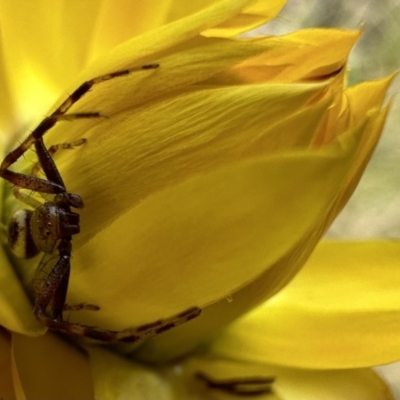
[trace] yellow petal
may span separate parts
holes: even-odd
[[[284,120],[296,109],[303,109],[306,102],[313,98],[312,87],[293,85],[293,88],[269,85],[264,87],[239,86],[171,95],[160,103],[153,100],[153,107],[137,107],[152,98],[161,87],[165,96],[173,86],[183,87],[200,78],[191,66],[183,75],[178,65],[167,65],[173,60],[172,53],[171,58],[165,57],[160,70],[132,75],[127,79],[119,79],[97,87],[74,108],[75,112],[99,110],[111,118],[104,121],[87,121],[73,122],[75,135],[67,140],[88,137],[90,150],[85,158],[80,157],[71,169],[70,154],[61,154],[59,164],[70,190],[79,192],[88,204],[99,212],[119,213],[118,204],[108,205],[109,198],[97,195],[90,200],[88,181],[96,182],[97,177],[89,176],[100,170],[107,171],[102,174],[105,183],[109,179],[108,190],[121,192],[129,187],[123,182],[124,170],[138,171],[142,162],[150,163],[140,176],[146,176],[145,182],[135,181],[139,185],[155,185],[158,191],[160,183],[171,184],[170,176],[177,181],[195,172],[203,172],[205,167],[211,167],[210,162],[195,157],[201,157],[211,149],[214,141],[220,139],[223,117],[226,126],[222,133],[231,128],[229,136],[225,135],[226,143],[211,151],[211,156],[221,156],[229,145],[239,156],[251,150],[237,147],[236,143],[244,143],[241,139],[250,127],[259,133],[265,119]],[[226,67],[227,59],[234,57],[239,60],[238,51],[245,49],[244,42],[225,47],[224,59],[218,56],[216,42],[198,39],[192,51],[186,48],[193,57],[200,59],[209,53],[208,59],[199,70],[205,75],[215,73],[215,69]],[[139,193],[130,186],[126,196],[120,196],[118,200],[131,207],[136,195],[141,200],[148,194],[142,186]],[[49,132],[48,143],[56,142],[57,138],[65,137],[65,124]],[[169,163],[172,157],[179,161],[179,153],[184,151],[186,159],[172,168]],[[247,121],[249,125],[238,131],[238,120]],[[248,53],[260,51],[258,45],[248,47]],[[282,101],[280,109],[272,103],[276,97]],[[157,119],[150,132],[147,121]],[[103,166],[112,158],[114,163],[108,169]],[[248,142],[258,146],[259,137]],[[160,175],[148,169],[157,166]],[[195,171],[187,166],[189,161],[196,167]],[[76,175],[76,170],[85,170],[85,174]],[[151,158],[145,153],[146,148],[151,149]],[[135,96],[131,96],[132,91],[142,88]],[[226,108],[226,101],[231,103],[230,112]],[[226,155],[219,162],[227,162]],[[374,131],[379,132],[380,123]],[[375,134],[370,136],[376,139],[379,135]],[[86,170],[89,163],[93,168]],[[101,218],[104,223],[108,223],[107,219]],[[369,151],[373,148],[370,140]],[[210,114],[209,120],[203,117]],[[164,162],[169,168],[163,168]],[[169,171],[170,177],[164,175]]]
[[[378,121],[372,135],[375,140],[385,115],[376,110],[367,121],[351,125],[348,133],[327,149],[282,153],[272,156],[254,146],[250,150],[241,146],[249,129],[242,121],[250,121],[255,131],[260,131],[260,117],[271,119],[276,113],[273,126],[293,122],[292,113],[310,106],[328,105],[330,90],[342,93],[339,81],[326,85],[253,85],[238,87],[220,87],[214,94],[203,82],[228,66],[258,55],[269,46],[276,46],[276,40],[254,41],[245,53],[239,52],[245,42],[199,37],[199,30],[204,35],[229,36],[277,11],[279,2],[270,3],[270,8],[263,10],[264,1],[238,1],[220,1],[190,16],[123,44],[86,73],[101,69],[107,72],[134,65],[136,61],[156,57],[162,68],[146,71],[99,85],[104,88],[86,95],[71,111],[100,111],[109,118],[74,122],[74,135],[88,137],[88,159],[74,155],[77,162],[60,158],[60,165],[69,189],[82,195],[89,211],[82,213],[82,226],[88,226],[74,243],[75,274],[72,278],[71,298],[78,299],[83,293],[102,309],[91,316],[82,313],[80,318],[96,325],[123,328],[171,314],[194,304],[207,306],[229,296],[297,252],[307,253],[312,246],[304,239],[313,236],[317,240],[330,216],[337,212],[338,192],[355,187],[348,184],[352,163],[363,162],[357,142],[365,136],[372,121]],[[347,55],[348,45],[344,51],[322,56],[317,69],[302,73],[306,78],[321,79],[340,70]],[[272,282],[287,281],[300,265],[295,262],[277,273]],[[276,207],[276,202],[292,201],[293,191],[301,197],[295,208]],[[224,112],[228,101],[233,102],[231,112],[241,111],[237,120]],[[176,276],[187,278],[187,287],[176,287]],[[226,132],[211,130],[214,125],[220,128],[222,119],[228,122]],[[305,135],[294,139],[292,143],[309,143],[309,135]],[[260,297],[267,297],[277,288],[269,284]],[[60,124],[47,139],[57,138],[64,124]],[[170,301],[167,307],[155,303],[167,296]],[[110,265],[119,269],[110,282]],[[315,181],[331,187],[316,190]],[[241,122],[242,136],[232,129]],[[199,131],[183,129],[189,124],[195,125]],[[130,238],[119,233],[132,231],[136,230]],[[218,45],[233,42],[225,47],[218,53]],[[265,255],[266,244],[274,250]],[[330,177],[324,175],[332,169],[337,169]],[[149,289],[158,295],[149,299]],[[215,280],[215,272],[219,267],[222,271]],[[320,122],[319,115],[313,122],[314,126]],[[212,10],[214,20],[206,18]],[[132,96],[133,89],[138,89],[137,96]],[[135,253],[127,259],[128,250]],[[307,42],[307,35],[298,42]],[[150,134],[148,121],[153,122]],[[266,137],[257,132],[257,139]],[[332,104],[340,109],[341,102]],[[116,285],[122,290],[115,294]],[[192,90],[197,85],[202,91]],[[111,247],[114,253],[104,250]],[[258,215],[253,211],[263,209]],[[260,219],[254,223],[255,214]],[[93,272],[96,267],[101,273]]]
[[[212,90],[196,90],[170,96],[160,101],[153,101],[152,106],[134,108],[135,104],[131,103],[131,108],[121,110],[117,113],[118,101],[126,97],[125,108],[136,81],[131,79],[114,81],[116,86],[108,86],[109,106],[102,112],[111,117],[102,120],[73,122],[69,125],[61,124],[49,133],[47,144],[54,143],[61,137],[66,138],[65,130],[73,124],[73,137],[67,135],[69,140],[85,137],[89,143],[75,151],[57,154],[57,163],[69,190],[80,194],[91,212],[90,219],[86,224],[91,230],[85,229],[80,236],[81,240],[91,237],[123,212],[150,195],[197,173],[204,173],[219,166],[244,159],[249,146],[263,134],[267,136],[269,121],[281,122],[316,98],[324,96],[325,86],[320,84],[237,86]],[[157,82],[161,88],[165,80],[182,85],[178,80],[185,81],[174,69],[152,71],[151,82],[156,91]],[[101,84],[95,98],[90,96],[87,101],[104,99]],[[88,111],[84,100],[79,106],[78,111]],[[146,88],[147,97],[153,91]],[[98,109],[95,102],[91,109]],[[150,128],[148,120],[154,121]],[[119,194],[110,197],[110,192]],[[86,171],[77,175],[76,171]],[[231,107],[226,107],[228,101]],[[290,129],[286,135],[291,135]]]
[[[365,116],[382,108],[387,91],[396,74],[393,74],[383,79],[363,83],[346,89],[343,94],[338,92],[336,103],[331,109],[329,118],[324,128],[316,137],[315,144],[319,146],[330,142],[334,137],[336,132],[340,132],[349,126],[360,123],[365,117]],[[365,143],[367,148],[375,148],[368,139]],[[375,137],[373,134],[371,138]]]
[[[193,357],[184,364],[184,372],[188,385],[192,386],[192,391],[196,390],[200,398],[215,399],[225,399],[230,397],[220,389],[209,388],[205,382],[195,377],[199,372],[214,379],[217,383],[229,380],[275,377],[275,381],[272,385],[272,395],[265,394],[257,397],[267,400],[271,399],[294,400],[304,399],[311,400],[339,400],[346,399],[369,400],[389,400],[395,398],[386,383],[373,371],[368,369],[331,370],[321,371],[285,368],[276,366],[239,362],[223,359],[217,359],[202,357]],[[247,385],[248,390],[252,385]],[[258,388],[254,384],[252,388]],[[247,386],[242,384],[242,388]]]
[[[327,242],[321,244],[298,276],[282,291],[262,306],[236,323],[223,334],[213,346],[215,352],[224,356],[234,356],[238,359],[273,363],[308,368],[352,368],[388,363],[400,359],[400,343],[398,333],[400,325],[399,313],[400,295],[397,284],[400,280],[398,264],[400,253],[400,244],[396,242],[355,242],[351,243]]]
[[[384,126],[386,119],[388,108],[386,108],[381,111],[377,110],[371,110],[369,119],[365,127],[364,136],[364,140],[360,141],[360,145],[358,151],[357,158],[349,172],[346,184],[335,205],[332,210],[331,216],[326,220],[326,228],[328,228],[347,202],[357,186],[377,144]]]
[[[393,74],[385,79],[383,79],[365,82],[348,88],[344,93],[344,101],[342,106],[342,110],[339,121],[339,129],[345,125],[357,123],[365,118],[365,115],[369,113],[372,110],[381,108],[387,93],[388,88],[398,74]],[[364,101],[360,101],[361,98]]]
[[[271,82],[296,82],[307,80],[320,80],[328,77],[343,67],[352,48],[360,35],[360,31],[351,31],[336,29],[305,29],[276,38],[280,45],[273,47],[266,52],[247,60],[231,69],[232,74],[242,81],[259,83],[267,80]]]
[[[3,94],[0,98],[0,106],[2,111],[0,115],[0,133],[2,141],[1,148],[1,154],[3,154],[3,147],[8,141],[11,142],[17,130],[16,124],[14,120],[15,118],[15,110],[13,109],[13,105],[10,98],[10,89],[9,84],[6,73],[6,68],[3,51],[3,41],[0,37],[0,44],[1,48],[0,53],[0,92]]]
[[[43,400],[66,399],[94,399],[92,379],[87,357],[79,350],[53,334],[49,333],[43,336],[35,338],[31,338],[23,335],[13,334],[13,353],[14,375],[27,399],[39,399]]]
[[[366,115],[368,121],[364,129],[364,137],[359,143],[358,153],[355,161],[348,175],[346,184],[332,209],[330,218],[326,220],[325,228],[328,228],[332,222],[343,208],[353,193],[359,182],[377,144],[384,126],[389,108],[386,106],[381,109],[385,95],[395,75],[379,80],[365,83],[351,88],[346,91],[343,96],[343,109],[341,115],[337,114],[336,120],[333,119],[334,115],[329,116],[330,122],[324,131],[316,137],[316,143],[330,142],[335,136],[339,132],[347,127],[355,125],[365,120]],[[373,91],[377,96],[372,96],[369,91]],[[365,105],[359,105],[364,103],[364,97],[365,99]],[[329,127],[330,124],[334,126]]]
[[[154,371],[142,365],[133,362],[107,350],[99,347],[90,347],[89,350],[94,386],[95,398],[105,400],[124,400],[128,399],[133,400],[151,399],[164,400],[172,400],[174,397],[168,382],[160,376]]]
[[[91,196],[95,185],[107,176],[98,174],[94,168],[77,177],[89,178],[88,173],[93,173],[90,191],[84,196],[89,187],[85,182],[77,192],[83,196],[90,212],[94,217],[89,225],[96,239],[85,245],[91,231],[85,229],[75,242],[74,261],[76,275],[72,275],[71,298],[96,304],[101,307],[101,312],[91,316],[81,313],[81,320],[97,325],[118,328],[124,328],[168,316],[194,305],[205,305],[227,297],[277,262],[320,222],[321,215],[317,203],[326,211],[344,182],[348,167],[342,158],[344,149],[349,163],[363,130],[360,126],[348,139],[322,151],[299,153],[293,167],[290,155],[266,157],[259,165],[245,162],[194,178],[153,195],[155,189],[150,186],[149,199],[132,209],[134,198],[121,196],[121,192],[133,193],[132,184],[137,179],[125,180],[138,165],[138,159],[154,162],[156,173],[161,173],[161,179],[152,179],[142,172],[136,176],[147,176],[147,180],[139,182],[143,187],[142,192],[137,191],[139,200],[145,200],[144,184],[173,184],[179,173],[188,174],[186,159],[178,160],[176,169],[171,171],[161,168],[163,159],[170,165],[173,158],[167,155],[160,158],[138,157],[113,157],[116,163],[127,160],[117,168],[115,165],[107,171],[113,177],[100,192],[105,197]],[[278,199],[291,198],[293,192],[306,194],[304,200],[307,211],[296,211],[293,219],[287,209],[281,208],[274,223],[270,211]],[[286,102],[295,100],[304,102],[321,90],[322,85],[302,85],[298,92],[295,84],[284,98]],[[245,210],[250,210],[248,215],[258,215],[260,225],[253,225],[253,219],[248,219],[248,243],[242,240],[244,225],[237,224],[240,229],[226,231],[226,226],[232,223],[232,215],[242,216]],[[119,220],[115,220],[111,229],[98,233],[107,220],[100,212],[118,214],[122,204],[122,210],[130,210]],[[103,145],[92,148],[94,152],[107,150],[104,140],[115,141],[115,148],[121,151],[121,145],[114,135],[106,134],[100,130],[98,140],[103,140]],[[192,283],[175,289],[171,297],[170,287],[177,287],[173,271],[182,276],[182,264],[188,275],[187,281]],[[316,171],[322,172],[320,179],[329,187],[323,200],[322,184],[304,191],[319,175]],[[149,297],[149,290],[163,298],[168,294],[170,301],[167,308],[154,297]],[[251,207],[252,192],[250,186],[254,189],[255,209],[265,211],[265,221]],[[155,140],[144,147],[152,149],[154,145],[161,144],[161,151],[175,148],[164,146],[162,141]],[[80,158],[72,171],[85,169],[85,160]],[[114,283],[110,285],[110,265],[117,265],[118,272],[112,272]],[[303,174],[309,156],[312,167],[301,179],[298,174]],[[215,265],[226,270],[215,280]],[[130,231],[135,227],[133,235],[120,238],[119,232]],[[330,182],[327,176],[328,168],[337,169]],[[93,161],[105,160],[107,152],[93,157]],[[220,210],[226,209],[225,204],[233,204],[230,212],[220,214]],[[262,295],[265,300],[273,289],[271,285]],[[209,221],[210,210],[215,210],[216,220]],[[280,281],[287,271],[276,269]],[[265,255],[265,242],[274,250]],[[171,236],[169,232],[182,232],[184,237]],[[108,196],[113,185],[118,196]],[[293,274],[300,265],[288,265]],[[210,240],[199,248],[205,234]],[[276,182],[285,182],[288,186],[277,187]],[[131,310],[137,308],[137,304],[141,305],[133,316]],[[261,196],[260,187],[269,193]],[[183,146],[182,154],[186,156],[187,147]],[[252,270],[243,269],[243,265],[250,265]],[[134,253],[127,260],[127,250]],[[104,288],[100,299],[98,287]],[[122,288],[115,294],[114,286]],[[243,187],[240,183],[239,176],[243,176]],[[126,146],[127,151],[138,146]],[[291,231],[296,232],[293,237],[287,235]],[[272,237],[266,236],[266,232],[273,232]],[[83,251],[78,251],[79,246],[85,246]],[[165,170],[171,178],[165,179]],[[248,248],[259,249],[249,253]],[[219,329],[218,323],[212,330]],[[189,157],[196,153],[189,151]],[[273,90],[274,98],[279,97]],[[296,229],[289,224],[294,222]],[[229,321],[234,317],[227,315]],[[96,269],[87,268],[87,264]],[[80,298],[85,292],[85,299]]]
[[[32,305],[18,277],[12,268],[9,259],[2,248],[0,251],[0,288],[0,324],[10,330],[17,332],[33,334],[39,334],[44,332],[46,330],[39,323],[34,316],[32,310]]]
[[[268,389],[270,385],[264,384],[243,384],[237,387],[242,391],[242,395],[230,393],[220,389],[208,387],[206,382],[198,376],[199,372],[219,383],[228,380],[275,377],[275,381],[272,385],[272,393],[261,393],[256,397],[265,400],[296,400],[300,399],[315,400],[323,399],[330,400],[352,399],[363,400],[390,400],[395,399],[384,381],[372,371],[367,369],[336,371],[321,371],[299,370],[259,364],[243,363],[221,359],[214,359],[206,356],[193,357],[179,364],[156,369],[150,369],[128,360],[101,348],[89,348],[95,387],[96,398],[107,399],[191,399],[210,399],[251,398],[243,395],[243,390]]]
[[[193,305],[202,306],[228,295],[254,279],[281,257],[319,220],[335,197],[348,168],[354,143],[343,143],[321,151],[276,155],[233,164],[206,174],[194,176],[186,181],[153,195],[126,213],[93,239],[74,251],[74,265],[70,293],[75,302],[85,301],[99,305],[102,311],[90,315],[91,322],[99,326],[99,318],[116,328],[122,328],[179,312]],[[88,206],[88,211],[92,212],[97,208]],[[123,236],[117,232],[131,232]],[[286,206],[277,208],[277,202]],[[296,192],[296,202],[291,201]]]
[[[137,35],[158,27],[168,22],[170,15],[179,6],[176,1],[166,0],[158,0],[142,2],[134,2],[130,0],[108,0],[99,2],[101,5],[98,13],[95,19],[95,28],[90,43],[90,59],[93,60],[105,53],[117,45]],[[198,6],[197,2],[190,2],[193,3]]]
[[[0,252],[0,288],[0,325],[12,331],[22,333],[27,333],[33,335],[38,335],[44,333],[45,329],[35,318],[32,311],[33,309],[32,304],[21,281],[21,277],[14,270],[8,254],[2,246]],[[0,184],[0,197],[4,198],[3,195],[4,186]],[[5,240],[4,231],[2,234],[2,240]]]
[[[32,305],[29,299],[21,281],[21,276],[18,276],[13,267],[5,248],[1,245],[0,252],[0,288],[0,325],[14,332],[27,333],[35,335],[44,333],[45,329],[37,321],[32,312]],[[0,153],[4,153],[4,141],[0,141]],[[3,192],[4,190],[4,185],[0,185],[0,198],[4,198]],[[1,235],[2,242],[6,240],[4,232],[2,230]],[[2,207],[1,211],[2,215],[4,211]],[[6,220],[3,215],[2,216],[3,220]],[[3,202],[4,209],[6,207]]]
[[[259,256],[265,260],[265,267],[263,273],[253,281],[249,280],[239,291],[227,293],[223,300],[216,303],[204,310],[202,317],[193,321],[187,327],[183,326],[171,332],[151,340],[144,344],[140,350],[140,356],[149,361],[157,359],[169,359],[183,353],[212,333],[216,332],[232,320],[271,296],[287,284],[290,280],[302,266],[338,211],[338,204],[348,189],[349,184],[346,177],[341,186],[337,191],[335,199],[325,206],[323,211],[305,231],[299,230],[299,226],[292,226],[291,233],[286,232],[286,243],[287,247],[279,259],[267,261],[267,253],[274,253],[275,245],[278,249],[279,236],[274,235],[280,228],[272,227],[259,234],[268,240],[268,252],[262,249]],[[371,118],[366,124],[356,130],[357,134],[355,132],[344,135],[342,139],[347,138],[355,147],[360,147],[370,132],[367,128],[375,120]],[[362,165],[364,154],[356,149],[354,153],[353,165]],[[297,194],[296,201],[299,201],[302,192],[310,190],[313,181],[309,181],[309,185],[303,186],[303,191],[296,190],[292,192]],[[252,261],[238,266],[233,257],[232,268],[236,265],[240,269],[248,270]],[[338,145],[346,147],[350,144],[339,140]],[[315,206],[320,200],[310,200],[310,205]],[[282,178],[277,178],[271,186],[276,186],[276,182],[280,182]],[[277,212],[277,207],[270,204],[269,207],[274,207],[274,213]],[[201,264],[200,269],[205,273],[205,266]],[[288,204],[280,196],[281,204]],[[285,181],[291,173],[285,173]],[[264,227],[268,227],[268,222],[264,222]],[[291,234],[298,234],[303,236],[291,236]],[[295,219],[300,218],[300,212]],[[235,255],[234,249],[230,254]],[[242,235],[247,236],[243,230]],[[282,166],[282,172],[286,168]],[[282,224],[288,224],[287,220]],[[325,170],[321,169],[323,175]],[[374,131],[374,135],[379,133]]]
[[[167,0],[154,2],[154,7],[148,1],[143,6],[138,3],[134,3],[128,0],[120,0],[117,2],[113,1],[103,2],[101,11],[98,16],[96,33],[92,53],[92,59],[104,53],[122,42],[147,31],[154,30],[144,35],[144,40],[150,44],[163,39],[176,40],[182,41],[202,31],[205,36],[226,37],[233,36],[260,25],[273,18],[285,4],[285,0],[268,1],[264,0],[252,0],[194,1],[190,2],[178,1],[171,2]],[[168,22],[173,22],[165,26]]]
[[[247,1],[247,4],[242,6],[240,12],[236,15],[230,14],[233,16],[218,25],[213,25],[213,27],[202,33],[206,36],[223,37],[232,37],[255,28],[272,19],[276,16],[286,3],[286,0],[255,0],[251,1]],[[242,1],[234,0],[236,1],[219,1],[213,9],[213,19],[221,9],[232,10],[236,8]]]
[[[12,107],[18,120],[16,122],[21,134],[21,127],[26,128],[26,124],[32,122],[33,118],[44,115],[47,110],[65,88],[68,83],[82,68],[86,61],[86,52],[95,19],[99,2],[88,1],[75,3],[61,0],[56,2],[44,1],[35,4],[26,2],[22,6],[16,7],[15,2],[6,0],[0,3],[1,26],[2,32],[2,51],[4,58],[4,72],[8,78],[10,96],[8,100]]]
[[[268,19],[272,19],[284,5],[285,1],[280,0],[268,1],[263,0],[259,1],[238,1],[232,0],[224,1],[206,0],[189,2],[185,1],[158,0],[152,2],[140,3],[127,0],[119,0],[117,1],[102,1],[100,10],[95,21],[96,27],[91,43],[92,47],[91,56],[92,60],[108,51],[113,47],[140,34],[157,28],[165,24],[183,19],[177,25],[177,30],[181,30],[182,37],[187,37],[188,31],[194,29],[198,32],[213,24],[221,23],[223,25],[206,32],[211,36],[232,36],[236,34],[262,24]],[[160,36],[165,36],[170,28],[160,31]]]
[[[268,1],[230,0],[198,4],[190,8],[166,1],[153,8],[146,3],[146,8],[128,1],[110,2],[87,1],[79,4],[61,0],[56,2],[46,1],[32,7],[28,4],[16,8],[14,2],[6,0],[0,4],[0,9],[2,32],[2,53],[4,57],[4,72],[7,76],[9,85],[3,93],[10,93],[6,103],[13,108],[18,119],[14,126],[10,126],[11,118],[5,128],[13,133],[15,128],[20,132],[28,124],[32,124],[34,117],[44,114],[59,94],[89,61],[107,52],[113,47],[141,32],[178,18],[177,22],[150,32],[143,39],[145,47],[161,38],[179,42],[204,30],[229,20],[229,30],[239,32],[261,24],[276,14],[284,4],[283,0]],[[144,13],[151,11],[151,24]],[[140,18],[132,19],[134,15],[140,15]],[[226,32],[221,27],[220,32]],[[124,23],[127,18],[129,22]]]

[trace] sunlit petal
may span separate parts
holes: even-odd
[[[102,1],[101,9],[97,16],[95,34],[92,40],[91,58],[95,59],[98,55],[103,54],[124,41],[133,37],[171,22],[178,21],[175,26],[167,27],[159,32],[160,36],[168,36],[172,30],[179,31],[181,36],[186,38],[194,32],[199,32],[211,26],[214,28],[202,33],[209,36],[232,36],[260,25],[275,16],[286,2],[279,0],[270,1],[262,0],[255,1],[245,0],[231,0],[217,1],[213,0],[188,2],[167,0],[141,3],[124,0],[116,1]]]
[[[39,117],[42,117],[75,75],[81,70],[86,61],[87,44],[96,18],[87,18],[88,15],[96,15],[98,6],[96,1],[72,2],[61,0],[55,2],[45,1],[33,3],[25,2],[23,6],[17,7],[13,1],[4,0],[0,4],[0,8],[2,36],[2,51],[4,58],[4,73],[7,78],[9,95],[7,101],[14,111],[14,127],[19,129],[19,135],[31,123]]]
[[[400,282],[398,263],[400,252],[400,244],[396,242],[366,242],[354,243],[327,242],[321,244],[298,276],[282,291],[263,305],[233,325],[212,345],[216,353],[226,356],[234,355],[240,359],[311,368],[353,368],[388,363],[398,359],[400,352],[400,341],[397,333],[400,325],[399,314],[400,296],[397,283]]]

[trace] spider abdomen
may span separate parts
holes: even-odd
[[[31,258],[37,255],[40,251],[37,247],[33,240],[31,233],[30,227],[30,223],[32,216],[33,212],[29,210],[21,209],[16,212],[11,219],[8,225],[8,240],[10,247],[12,251],[17,257],[26,259]]]

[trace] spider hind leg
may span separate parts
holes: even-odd
[[[42,324],[53,330],[75,336],[82,337],[106,343],[139,343],[152,337],[189,321],[197,317],[201,312],[200,308],[194,307],[164,320],[158,320],[148,324],[133,328],[129,328],[125,330],[118,331],[102,329],[97,327],[73,323],[57,318],[52,318],[44,312],[37,312],[36,316]]]

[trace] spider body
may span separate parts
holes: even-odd
[[[16,255],[22,258],[30,258],[36,255],[40,252],[51,254],[58,248],[60,241],[64,240],[71,241],[71,236],[80,233],[79,214],[71,211],[71,205],[64,196],[56,195],[54,201],[46,202],[36,208],[33,212],[29,210],[18,210],[9,222],[8,231],[9,245]],[[75,204],[74,207],[79,208],[83,208],[83,203],[80,199],[80,204]]]
[[[66,302],[70,272],[70,263],[72,251],[72,237],[80,232],[80,215],[71,209],[83,209],[83,199],[78,195],[68,191],[51,155],[61,148],[71,148],[84,143],[85,139],[72,143],[67,143],[51,146],[48,150],[43,141],[43,135],[59,121],[102,117],[98,112],[89,113],[67,114],[68,110],[96,84],[127,75],[132,72],[159,68],[157,64],[148,64],[140,67],[124,70],[101,76],[85,82],[74,91],[50,116],[45,118],[25,140],[5,157],[0,166],[0,176],[16,186],[13,191],[16,197],[30,205],[33,210],[19,210],[10,221],[8,231],[10,247],[17,256],[25,258],[33,257],[40,252],[45,254],[38,269],[47,264],[47,256],[56,256],[56,261],[44,278],[39,283],[35,282],[34,287],[36,295],[34,313],[42,323],[51,329],[69,334],[86,337],[106,342],[139,342],[186,322],[200,315],[200,308],[194,307],[169,318],[155,321],[141,326],[120,331],[114,331],[64,321],[63,310],[99,310],[99,306],[83,303],[70,306]],[[38,163],[34,166],[30,175],[12,171],[8,168],[17,161],[32,145],[35,149],[38,157]],[[53,196],[52,200],[42,203],[20,192],[21,188]],[[36,173],[42,169],[46,179],[39,178]]]

